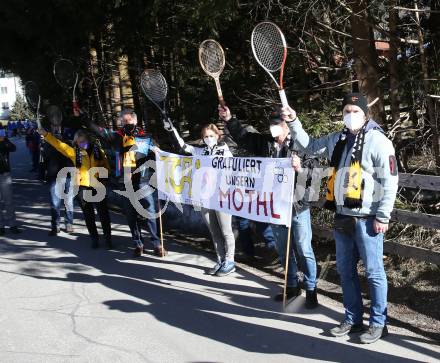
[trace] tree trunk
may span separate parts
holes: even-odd
[[[121,96],[121,101],[124,108],[134,108],[132,84],[129,74],[128,67],[128,55],[124,54],[118,57],[118,66],[120,82]]]
[[[398,18],[397,10],[394,8],[397,4],[397,0],[391,0],[390,4],[389,25],[390,39],[390,98],[391,116],[392,124],[396,124],[400,118],[400,112],[399,89],[399,79],[397,58],[398,52],[397,26]]]
[[[358,78],[360,92],[366,95],[369,103],[377,100],[370,108],[370,116],[380,124],[385,125],[386,119],[385,111],[384,107],[383,90],[381,89],[377,53],[375,49],[375,41],[373,33],[368,23],[367,0],[361,0],[359,1],[351,1],[347,2],[352,11],[350,18],[351,31],[355,61],[354,67]]]
[[[121,126],[119,120],[119,115],[122,109],[121,94],[119,71],[117,68],[112,70],[111,77],[111,97],[113,108],[113,115],[112,120],[113,128],[115,129]]]
[[[417,30],[419,45],[420,59],[422,71],[424,92],[425,92],[428,121],[431,127],[433,139],[432,142],[435,160],[436,168],[436,173],[440,176],[440,139],[439,132],[433,100],[430,96],[430,91],[429,70],[427,57],[426,52],[424,45],[425,41],[421,26],[419,12],[417,11],[416,10],[415,15],[417,23]],[[414,1],[414,8],[417,10],[418,6],[417,1]]]
[[[96,39],[93,33],[90,33],[89,38],[89,45],[90,67],[89,72],[92,83],[93,91],[95,98],[96,106],[97,110],[99,117],[98,117],[100,121],[105,121],[105,116],[103,106],[101,100],[99,87],[98,80],[99,75],[98,64],[98,54],[96,48]]]

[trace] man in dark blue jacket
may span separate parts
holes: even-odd
[[[301,180],[305,180],[305,187],[306,193],[299,200],[295,199],[292,217],[292,241],[289,253],[289,267],[287,273],[287,281],[286,298],[292,300],[301,294],[297,273],[299,264],[304,274],[304,286],[306,290],[306,307],[312,309],[318,306],[316,287],[316,279],[317,269],[315,257],[311,243],[312,237],[310,210],[308,200],[308,191],[311,181],[313,167],[317,165],[317,160],[302,154],[302,158],[297,156],[298,152],[291,137],[287,124],[283,120],[279,109],[274,110],[269,121],[271,134],[262,134],[254,132],[250,132],[232,115],[227,107],[219,107],[219,117],[224,120],[230,134],[236,143],[252,154],[261,157],[281,158],[292,157],[297,164],[295,171],[301,175]],[[287,227],[278,225],[272,225],[278,252],[282,263],[285,263],[287,245]],[[285,300],[282,293],[275,296],[275,300],[280,301]],[[296,246],[299,261],[296,260],[294,250]]]
[[[147,229],[150,235],[150,240],[154,248],[154,254],[162,258],[167,254],[166,250],[162,247],[158,234],[156,220],[157,209],[156,204],[155,192],[149,184],[150,179],[152,172],[146,165],[149,160],[155,160],[155,156],[152,150],[153,144],[152,137],[148,135],[143,129],[137,126],[137,115],[132,109],[124,109],[121,113],[120,118],[124,127],[114,132],[110,131],[92,124],[89,126],[115,151],[115,171],[116,177],[124,176],[124,181],[130,180],[134,192],[141,190],[147,190],[145,194],[139,201],[143,208],[148,211],[149,216],[146,220]],[[135,257],[141,256],[144,251],[144,246],[138,212],[129,198],[123,198],[123,204],[124,214],[126,215],[135,248]],[[138,168],[142,169],[142,172],[135,172]]]

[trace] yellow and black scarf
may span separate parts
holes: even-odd
[[[367,122],[357,134],[353,145],[349,170],[346,172],[344,186],[345,190],[344,199],[344,207],[352,209],[362,207],[362,191],[363,187],[362,170],[362,156],[367,124]],[[342,155],[347,143],[347,136],[349,131],[346,127],[341,134],[332,154],[330,165],[332,168],[332,174],[329,178],[327,184],[326,203],[325,201],[324,207],[330,210],[335,210],[336,208],[335,195],[334,186]]]
[[[86,150],[90,157],[92,152],[93,153],[95,160],[101,160],[102,158],[102,152],[99,145],[95,144],[93,144],[93,145],[88,148],[90,149]],[[79,169],[82,165],[82,160],[83,156],[81,152],[81,148],[77,146],[75,146],[75,166]]]

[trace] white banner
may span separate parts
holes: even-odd
[[[182,156],[166,152],[156,149],[156,162],[157,184],[160,199],[169,200],[175,203],[190,204],[199,209],[202,207],[219,211],[257,221],[290,226],[291,222],[294,178],[294,172],[292,168],[290,159],[286,158],[281,159],[248,157],[242,158],[215,156]]]

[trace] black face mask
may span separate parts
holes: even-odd
[[[131,134],[135,131],[136,125],[132,124],[126,124],[125,126],[124,124],[123,130],[124,128],[124,133],[128,135],[133,135]]]

